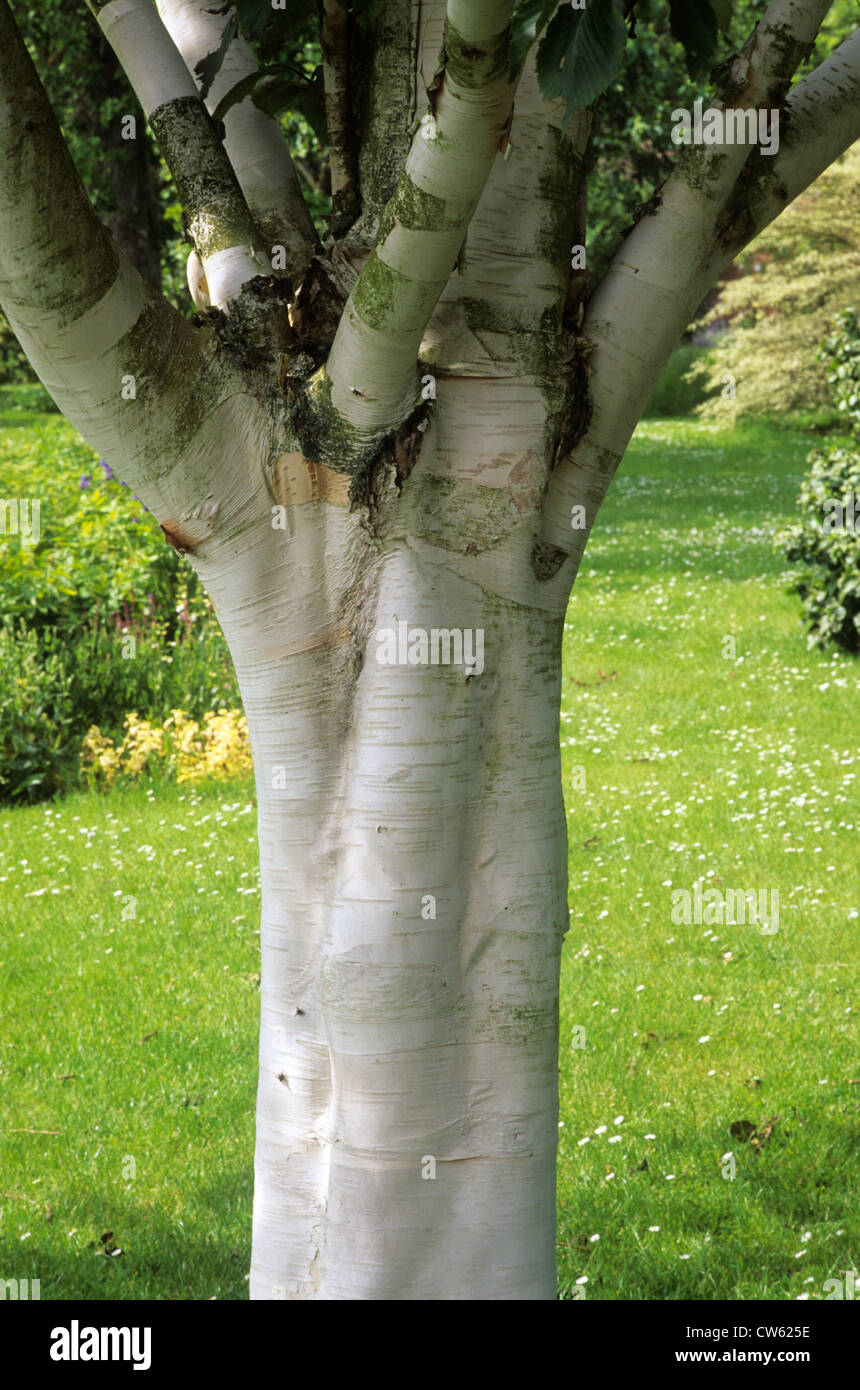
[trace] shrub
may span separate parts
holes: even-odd
[[[0,626],[0,800],[33,800],[54,794],[76,776],[78,738],[76,734],[71,681],[60,654],[51,643],[41,644],[34,632]]]
[[[191,713],[186,718],[209,720],[213,731],[200,750],[208,758],[220,726],[211,709],[241,705],[234,672],[222,635],[211,613],[192,614],[184,610],[176,638],[166,637],[166,625],[155,618],[108,623],[95,619],[75,638],[56,629],[31,630],[22,624],[0,630],[4,642],[0,650],[0,801],[19,798],[25,791],[30,800],[70,789],[78,780],[78,753],[82,733],[96,722],[110,739],[128,726],[127,713],[132,710],[133,730],[159,724],[181,701]],[[141,749],[132,737],[126,748],[125,761],[129,768],[135,765]]]
[[[34,412],[58,414],[56,404],[40,381],[36,380],[31,382],[12,384],[0,384],[0,423],[18,425],[22,414]]]
[[[804,518],[780,538],[788,559],[809,566],[813,573],[803,575],[793,587],[802,597],[805,624],[809,631],[809,645],[825,646],[830,641],[850,651],[860,651],[860,529],[855,531],[853,524],[853,501],[855,497],[860,508],[860,452],[855,448],[833,447],[810,454],[811,469],[803,483],[799,499]]]
[[[79,774],[79,740],[92,724],[121,740],[125,715],[134,710],[141,719],[160,724],[175,707],[198,719],[214,709],[239,707],[241,703],[230,657],[211,604],[186,560],[166,543],[153,517],[63,419],[31,413],[42,387],[6,386],[0,395],[3,476],[0,499],[40,501],[39,526],[28,542],[11,527],[0,532],[0,615],[19,643],[26,628],[27,681],[38,680],[31,665],[51,661],[44,689],[61,688],[71,705],[70,727],[58,727],[63,748],[70,739],[72,757],[59,757],[44,738],[34,741],[26,767],[19,767],[19,734],[0,742],[0,802],[20,793],[20,783],[29,779],[27,796],[48,795],[72,785]],[[11,729],[11,715],[7,711],[4,728]],[[25,658],[18,652],[16,670]]]
[[[0,314],[0,383],[30,383],[35,381],[35,374],[16,336],[4,315]]]
[[[683,417],[692,413],[705,399],[706,391],[703,378],[692,379],[689,374],[694,365],[707,361],[708,349],[692,344],[681,344],[673,351],[643,413],[643,418]]]
[[[860,649],[860,530],[855,519],[855,504],[860,510],[860,326],[855,310],[843,310],[837,317],[835,331],[823,339],[818,355],[829,367],[827,379],[839,410],[854,425],[854,441],[813,451],[807,461],[812,465],[800,492],[801,521],[779,538],[788,560],[804,563],[813,573],[803,573],[793,586],[803,600],[804,621],[809,633],[809,645],[826,646],[830,641],[852,652]]]
[[[827,379],[834,394],[839,411],[844,414],[855,428],[860,426],[860,325],[856,311],[849,309],[842,312],[836,317],[837,331],[825,338],[819,355],[829,368]]]
[[[7,618],[24,619],[29,627],[76,632],[95,612],[118,613],[130,602],[151,604],[172,617],[180,590],[197,593],[197,579],[185,561],[166,543],[154,519],[65,423],[51,417],[35,421],[31,429],[10,431],[9,442],[4,441],[4,480],[0,496],[35,499],[40,503],[39,543],[25,545],[20,537],[4,536],[0,545],[0,609]]]
[[[211,709],[241,705],[233,666],[210,602],[205,596],[192,604],[181,594],[171,621],[150,606],[137,609],[127,603],[119,614],[95,615],[74,638],[68,637],[68,661],[72,682],[72,693],[80,730],[96,723],[112,734],[122,729],[124,716],[132,710],[145,719],[161,721],[172,708],[183,707],[198,718]]]

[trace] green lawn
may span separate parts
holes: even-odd
[[[642,425],[587,552],[568,620],[562,741],[567,792],[572,923],[564,954],[561,1018],[560,1266],[563,1292],[585,1275],[587,1296],[611,1299],[821,1298],[823,1280],[860,1265],[859,1152],[860,1079],[854,994],[858,976],[857,774],[860,767],[860,666],[848,656],[809,654],[772,534],[791,517],[808,439],[752,425],[723,434],[708,426],[656,421]],[[701,876],[727,888],[779,890],[779,930],[767,936],[755,926],[674,925],[671,894]],[[757,1149],[729,1133],[736,1120],[759,1124],[779,1115],[771,1137]],[[722,1158],[735,1153],[735,1179],[722,1177]]]
[[[0,890],[3,904],[0,1144],[0,1276],[40,1278],[42,1298],[243,1298],[249,1264],[258,991],[258,881],[254,792],[251,783],[200,792],[171,787],[74,796],[50,806],[0,813]]]
[[[857,979],[858,663],[850,658],[809,653],[772,533],[791,518],[810,438],[753,424],[723,434],[706,425],[650,420],[640,428],[590,545],[569,614],[562,735],[570,836],[571,920],[562,977],[559,1263],[563,1294],[609,1299],[822,1298],[824,1280],[860,1266],[860,1207],[857,1171],[860,1070],[851,990]],[[40,1278],[42,1298],[242,1298],[248,1269],[256,1051],[258,880],[252,786],[139,789],[0,813],[0,983],[0,1277]],[[671,894],[700,876],[726,888],[779,890],[779,931],[765,936],[754,926],[675,925]],[[762,1125],[777,1116],[769,1137],[756,1145],[731,1135],[733,1121]],[[735,1154],[735,1179],[721,1175],[729,1151]]]

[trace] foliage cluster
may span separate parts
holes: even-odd
[[[12,533],[9,521],[0,543],[0,799],[37,799],[76,784],[81,736],[96,722],[110,736],[121,731],[125,715],[135,709],[143,719],[161,720],[179,706],[194,720],[219,707],[239,708],[240,699],[230,658],[211,606],[186,561],[167,545],[152,517],[104,461],[99,460],[61,417],[26,412],[37,387],[6,387],[0,398],[0,498],[26,499],[39,505],[39,520],[31,539]]]
[[[846,443],[835,441],[809,455],[810,470],[804,479],[799,498],[801,520],[780,538],[788,559],[806,566],[793,587],[801,595],[809,645],[824,647],[831,643],[853,652],[860,650],[860,397],[857,384],[860,377],[860,325],[856,311],[846,310],[838,316],[836,330],[823,341],[819,356],[830,368],[827,376],[840,414],[854,425],[853,439]]]

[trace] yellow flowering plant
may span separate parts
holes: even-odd
[[[153,774],[174,778],[179,782],[244,775],[253,771],[246,719],[240,711],[223,709],[205,714],[202,723],[175,708],[161,726],[140,718],[134,711],[124,720],[125,736],[118,742],[103,734],[97,725],[92,726],[83,740],[81,752],[81,770],[88,785],[107,789],[120,780],[130,780]]]

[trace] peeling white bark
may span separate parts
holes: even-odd
[[[146,0],[111,0],[98,12],[98,22],[128,77],[146,115],[167,102],[181,96],[196,95],[179,53],[173,46],[163,42],[162,27],[153,6]]]
[[[409,415],[419,396],[415,364],[417,351],[431,313],[455,263],[472,215],[510,121],[514,89],[509,79],[506,59],[482,78],[465,76],[452,53],[436,96],[431,125],[416,133],[392,207],[393,225],[384,229],[373,256],[361,273],[345,309],[326,367],[334,410],[362,436],[371,440]],[[476,4],[448,2],[448,19],[463,43],[493,54],[509,29],[513,0],[483,0]]]
[[[563,589],[537,584],[527,561],[538,510],[502,509],[498,540],[478,555],[465,553],[472,530],[459,503],[427,525],[427,491],[444,471],[459,473],[495,448],[465,400],[431,428],[427,452],[393,516],[381,555],[354,514],[329,501],[305,501],[289,507],[290,530],[272,531],[267,496],[259,497],[238,535],[228,515],[197,567],[214,598],[239,674],[252,739],[258,788],[262,894],[262,1004],[252,1299],[553,1299],[555,1292],[554,1193],[558,961],[566,917],[564,813],[560,792],[557,714]],[[412,626],[484,629],[486,665],[479,678],[451,666],[393,667],[377,664],[375,632],[405,619]],[[534,408],[532,440],[540,438],[539,410]],[[436,916],[421,917],[431,894]]]
[[[591,111],[575,114],[565,137],[560,134],[563,102],[547,102],[538,92],[534,48],[528,57],[518,85],[507,158],[496,159],[469,226],[463,252],[439,298],[420,347],[420,358],[433,370],[448,375],[506,379],[538,386],[535,346],[541,339],[546,345],[544,372],[551,363],[551,374],[559,384],[556,334],[546,321],[558,322],[570,270],[570,238],[558,240],[557,225],[573,224],[570,169],[580,169],[592,121]],[[441,42],[445,7],[425,24],[420,55],[423,81],[430,82]],[[517,463],[526,451],[513,448],[504,451]],[[490,417],[497,408],[496,400],[482,409]]]

